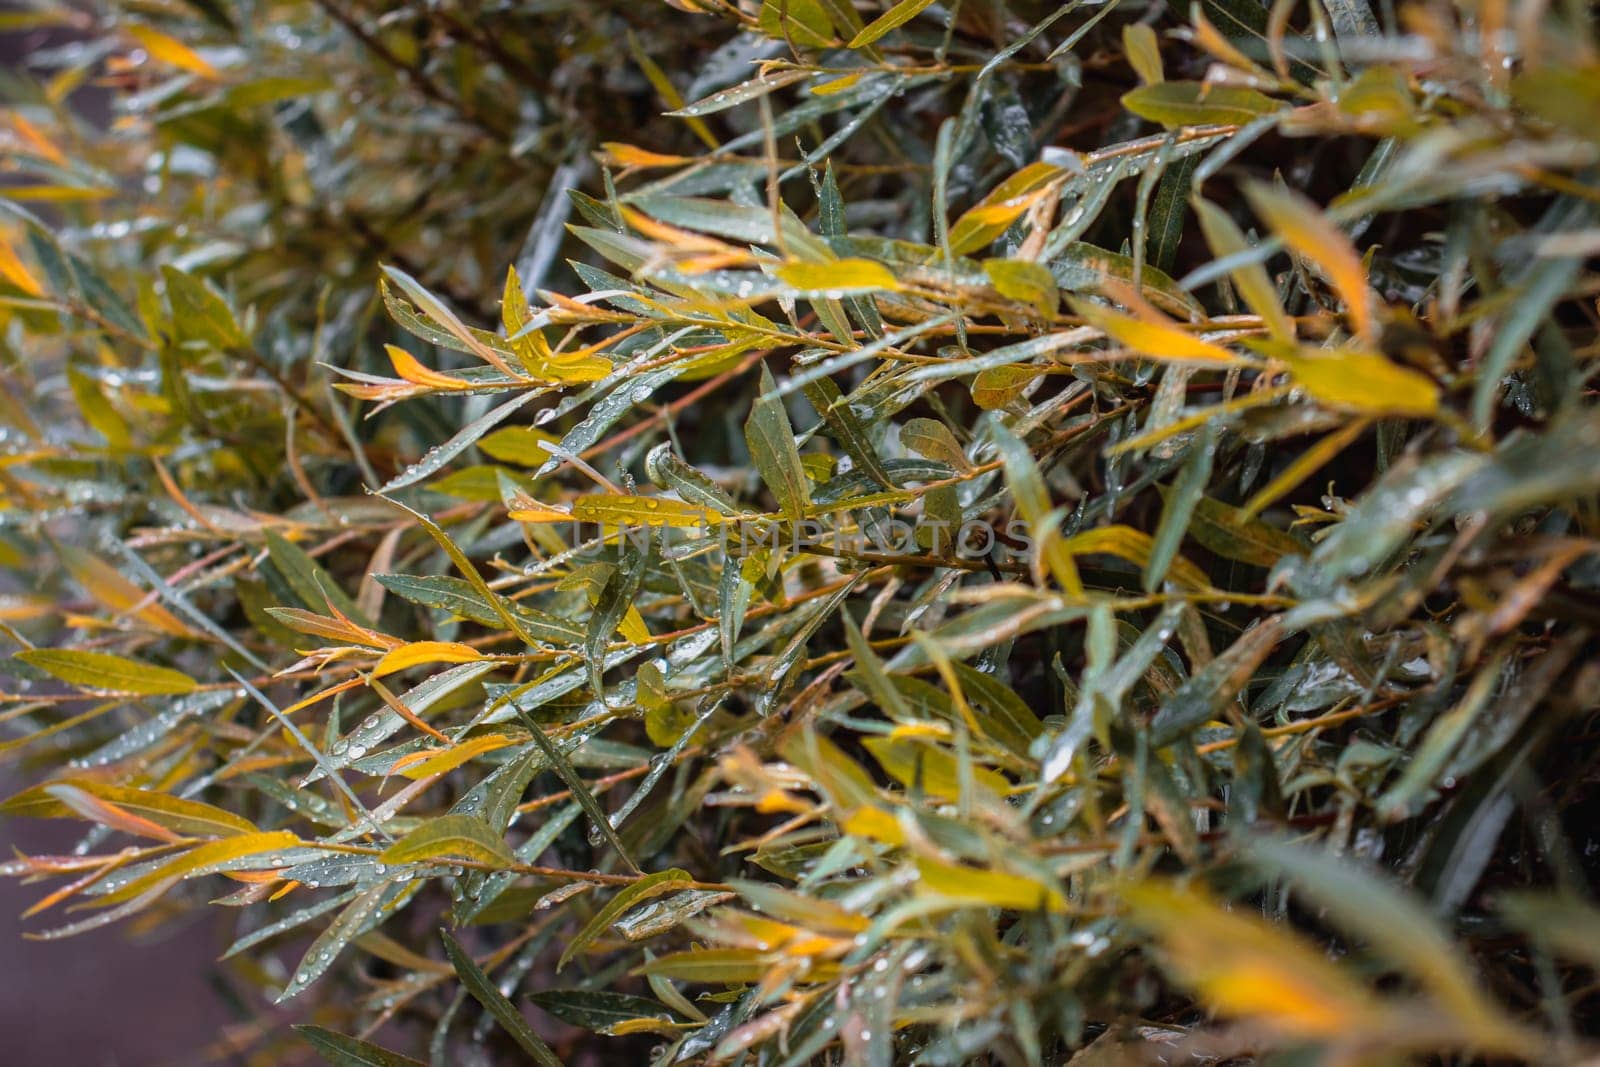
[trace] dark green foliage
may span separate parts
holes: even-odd
[[[320,1],[30,7],[0,27],[54,37],[8,80],[0,222],[0,562],[8,571],[0,751],[37,780],[0,813],[88,823],[74,855],[13,858],[4,873],[53,882],[30,918],[51,938],[212,901],[235,908],[237,932],[217,971],[243,1004],[306,1006],[311,1025],[254,1032],[263,1063],[313,1052],[332,1063],[617,1062],[891,1064],[1572,1062],[1597,1055],[1595,865],[1600,312],[1600,69],[1591,14],[1582,4],[1052,3],[1023,0],[526,0],[501,4]]]

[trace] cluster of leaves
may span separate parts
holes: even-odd
[[[70,854],[15,857],[0,870],[53,885],[29,914],[67,912],[41,938],[160,917],[218,894],[236,929],[218,973],[245,1003],[310,1002],[301,1036],[264,1024],[238,1036],[269,1062],[309,1047],[333,1063],[453,1062],[654,1052],[663,1063],[1394,1063],[1429,1057],[1558,1063],[1593,1053],[1600,914],[1589,902],[1597,789],[1600,369],[1600,52],[1586,4],[1203,0],[1186,9],[1144,0],[448,0],[144,1],[6,14],[37,45],[5,86],[0,315],[5,672],[0,753],[39,778],[0,812],[91,823]]]

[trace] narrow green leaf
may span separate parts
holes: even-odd
[[[494,985],[451,934],[447,931],[440,930],[446,954],[467,992],[476,999],[524,1051],[543,1067],[562,1067],[561,1061],[543,1040],[537,1035],[518,1011]]]
[[[860,468],[884,489],[895,488],[868,434],[867,427],[842,395],[838,387],[831,378],[823,377],[806,383],[803,390],[807,398],[831,430],[834,437]]]
[[[792,427],[782,401],[775,395],[776,385],[764,364],[761,371],[761,390],[743,430],[745,439],[762,480],[773,493],[786,517],[794,521],[800,521],[810,500],[808,486]]]
[[[1175,161],[1163,171],[1148,215],[1146,229],[1146,263],[1164,273],[1172,270],[1183,235],[1188,196],[1192,179],[1199,164],[1198,155],[1188,155]]]
[[[1271,617],[1246,632],[1226,651],[1189,679],[1164,703],[1151,723],[1151,744],[1159,749],[1218,715],[1243,688],[1266,657],[1285,635],[1281,617]]]
[[[422,1067],[422,1062],[388,1050],[366,1041],[311,1024],[296,1024],[293,1028],[324,1061],[337,1067]]]
[[[296,996],[328,971],[341,953],[352,941],[377,925],[385,896],[390,890],[389,884],[385,882],[367,888],[348,904],[333,921],[308,947],[277,1002],[282,1003]]]
[[[691,886],[694,879],[685,871],[675,868],[648,875],[625,887],[601,908],[568,943],[557,963],[558,972],[575,956],[600,936],[629,908],[651,898]]]
[[[523,714],[534,742],[544,754],[553,769],[568,787],[590,820],[631,870],[638,872],[638,867],[619,838],[606,813],[565,755],[558,750],[545,734],[542,728],[522,711],[521,704],[516,704],[518,711]]]
[[[672,1022],[672,1013],[658,1002],[642,997],[600,990],[568,989],[540,991],[530,994],[528,999],[563,1022],[599,1033],[606,1033],[619,1024],[639,1019],[659,1019]]]
[[[266,535],[268,554],[272,564],[305,608],[318,612],[325,612],[329,605],[360,625],[370,628],[371,622],[359,608],[339,587],[326,570],[301,548],[269,529]]]
[[[1145,592],[1153,592],[1160,588],[1190,526],[1194,510],[1203,495],[1209,481],[1216,449],[1214,424],[1208,423],[1191,445],[1191,454],[1174,483],[1171,491],[1165,495],[1165,502],[1149,558],[1143,570],[1142,581]]]
[[[503,612],[513,613],[535,638],[553,643],[576,646],[583,641],[584,629],[575,623],[504,598],[495,594],[492,602],[467,580],[445,575],[421,575],[379,574],[372,577],[385,588],[410,602],[445,611],[485,626],[497,627],[503,624]]]
[[[170,265],[163,265],[161,272],[177,329],[182,336],[205,342],[219,349],[226,350],[245,346],[248,342],[224,299],[201,280]]]

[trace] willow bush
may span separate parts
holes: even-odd
[[[209,901],[231,930],[216,974],[244,1015],[222,1047],[260,1064],[317,1054],[336,1064],[543,1062],[989,1064],[1571,1062],[1596,1053],[1600,911],[1595,911],[1600,497],[1600,59],[1588,4],[1491,2],[1027,0],[440,0],[424,3],[136,0],[4,15],[34,46],[4,84],[3,343],[4,757],[33,781],[2,812],[85,823],[68,854],[12,857],[3,872],[44,886],[29,925],[43,939],[163,920]]]

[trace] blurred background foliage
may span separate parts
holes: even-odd
[[[12,6],[0,26],[31,46],[0,86],[0,561],[7,569],[0,755],[32,780],[0,813],[87,823],[70,854],[14,857],[3,872],[41,885],[36,937],[159,921],[207,900],[232,910],[236,939],[216,969],[242,1013],[213,1051],[257,1063],[577,1062],[961,1064],[1576,1062],[1596,1054],[1597,595],[1600,63],[1590,5],[1564,2],[869,0],[451,0],[414,4],[153,2]],[[978,552],[951,543],[961,525],[997,532]]]

